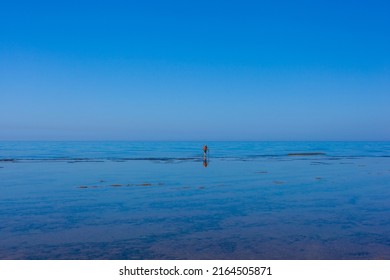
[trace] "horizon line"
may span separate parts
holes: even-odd
[[[18,139],[6,140],[0,139],[0,142],[390,142],[390,140],[361,140],[357,139],[351,140],[343,140],[339,139],[335,140],[225,140],[210,140],[212,139],[206,140],[177,140],[173,139],[167,140],[145,140],[139,139],[140,140],[119,139],[121,140],[115,139],[116,140],[108,139],[101,140],[96,139],[92,140],[69,139],[65,140],[65,139],[56,140],[50,139],[52,140],[46,139],[38,139],[33,140],[23,139],[24,140]]]

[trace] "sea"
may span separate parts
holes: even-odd
[[[0,259],[45,260],[71,259],[78,260],[117,260],[121,259],[132,260],[225,260],[253,259],[260,260],[295,260],[390,259],[390,142],[111,142],[81,142],[0,142]],[[209,147],[207,157],[203,156],[203,144]]]

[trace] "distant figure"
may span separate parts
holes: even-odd
[[[207,145],[204,145],[203,150],[204,154],[204,158],[208,157],[207,156],[208,149]]]

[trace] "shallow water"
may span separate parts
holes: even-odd
[[[210,154],[205,168],[201,150],[203,143],[195,142],[0,142],[0,259],[390,259],[390,142],[209,142]]]

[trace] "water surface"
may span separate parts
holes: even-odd
[[[390,259],[390,142],[110,142],[0,142],[0,259]],[[210,152],[206,167],[202,155],[202,144],[208,144]]]

